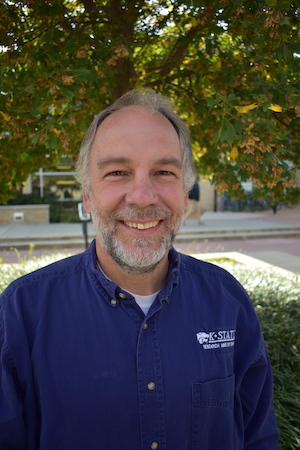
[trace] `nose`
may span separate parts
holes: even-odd
[[[158,197],[157,192],[155,187],[149,178],[145,175],[139,175],[141,176],[136,176],[131,184],[130,189],[127,193],[126,198],[126,202],[131,205],[133,204],[141,208],[144,208],[150,205],[153,205],[157,203]]]

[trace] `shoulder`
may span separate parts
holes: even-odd
[[[179,276],[181,281],[182,286],[185,290],[189,290],[191,294],[196,293],[201,293],[201,298],[207,298],[211,304],[216,304],[223,305],[224,300],[228,306],[236,307],[234,305],[242,306],[247,309],[253,309],[253,305],[247,292],[237,279],[230,273],[226,270],[214,264],[205,261],[199,260],[191,256],[180,254],[180,272]]]
[[[11,283],[3,292],[0,297],[1,298],[0,305],[4,302],[6,298],[13,296],[17,292],[24,291],[37,293],[46,289],[55,284],[60,283],[60,284],[65,280],[72,278],[76,278],[78,272],[82,272],[83,267],[85,264],[86,253],[81,253],[58,261],[41,268],[22,276]]]
[[[226,270],[215,264],[205,261],[197,259],[194,257],[184,254],[180,254],[180,258],[181,262],[180,267],[182,272],[193,274],[196,276],[202,276],[208,278],[213,278],[214,280],[219,279],[224,281],[231,282],[235,284],[239,282]]]

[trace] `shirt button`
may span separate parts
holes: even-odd
[[[118,294],[120,298],[124,299],[125,297],[126,299],[126,295],[125,294],[121,292],[121,293]]]
[[[158,449],[159,445],[158,442],[154,441],[155,442],[152,442],[150,447],[151,447],[152,450],[154,450]]]
[[[154,390],[156,388],[156,384],[153,382],[149,382],[147,386],[149,390]]]
[[[142,328],[145,330],[148,328],[148,323],[147,322],[143,324]]]
[[[112,303],[110,304],[114,306],[118,303],[117,302],[115,299],[111,299],[110,303]]]

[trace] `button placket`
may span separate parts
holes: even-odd
[[[137,364],[138,382],[140,394],[140,403],[141,431],[142,435],[143,449],[158,449],[165,450],[166,446],[165,441],[165,417],[163,391],[160,353],[156,322],[156,314],[151,314],[151,327],[148,322],[144,322],[140,329],[137,353]],[[146,333],[144,331],[148,329]]]

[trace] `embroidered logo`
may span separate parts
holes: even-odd
[[[204,349],[212,349],[230,347],[234,346],[235,340],[235,336],[236,330],[221,330],[223,331],[201,332],[196,333],[197,340],[201,346],[202,345]]]

